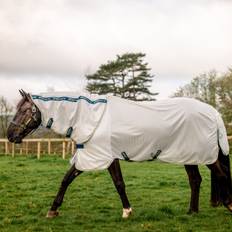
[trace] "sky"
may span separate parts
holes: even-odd
[[[143,52],[147,54],[145,59],[151,69],[151,73],[155,75],[152,90],[159,93],[158,100],[170,96],[178,87],[187,83],[194,77],[200,74],[214,69],[220,72],[225,72],[232,64],[232,0],[136,0],[52,0],[38,0],[34,1],[28,0],[21,1],[17,0],[0,0],[0,96],[4,96],[12,102],[18,101],[19,95],[17,90],[22,88],[31,93],[37,93],[49,90],[64,91],[72,91],[84,89],[86,83],[84,75],[94,73],[101,64],[114,59],[117,54],[122,54],[126,52]]]

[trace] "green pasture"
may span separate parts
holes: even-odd
[[[122,209],[120,201],[109,175],[107,171],[89,172],[83,174],[75,180],[68,190],[63,204],[60,210],[60,216],[54,219],[46,219],[45,215],[51,204],[64,174],[69,167],[68,159],[65,161],[58,157],[42,157],[40,161],[33,157],[17,157],[13,158],[5,156],[0,156],[0,232],[7,232],[11,231],[20,232],[24,232],[37,231],[42,232],[101,231],[124,231],[128,232],[147,231],[202,231],[232,231],[232,216],[224,207],[212,208],[209,203],[210,193],[210,177],[208,169],[204,166],[200,167],[203,179],[200,197],[200,210],[199,214],[189,215],[186,214],[188,208],[190,191],[186,174],[184,168],[180,166],[161,163],[157,161],[153,162],[135,163],[121,162],[122,169],[127,188],[127,192],[134,211],[132,217],[125,220],[121,218]]]

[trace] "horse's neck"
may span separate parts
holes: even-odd
[[[78,119],[77,113],[78,103],[76,104],[71,104],[71,102],[66,102],[62,100],[57,98],[56,100],[51,100],[55,97],[38,96],[34,95],[33,96],[32,95],[34,102],[40,110],[42,118],[42,125],[45,127],[50,128],[57,133],[65,136],[68,130],[71,126],[76,124]],[[74,117],[76,121],[74,123]],[[79,113],[81,113],[80,110]]]
[[[99,98],[99,96],[88,96],[84,95],[76,96],[69,95],[68,97],[64,97],[60,96],[54,97],[49,98],[49,97],[40,96],[34,99],[35,103],[39,108],[41,112],[42,116],[42,123],[44,127],[48,126],[52,128],[55,132],[59,134],[66,135],[69,129],[72,128],[72,137],[77,143],[81,143],[85,142],[90,138],[99,122],[102,116],[107,102],[105,98]]]

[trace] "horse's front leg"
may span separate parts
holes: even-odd
[[[123,212],[122,217],[125,218],[129,217],[129,216],[132,212],[132,210],[130,206],[129,199],[128,201],[127,195],[125,189],[125,185],[121,171],[120,165],[118,159],[115,159],[108,169],[109,172],[111,176],[118,193],[120,196],[122,202],[123,208]]]
[[[58,216],[58,214],[59,214],[57,210],[61,205],[62,204],[65,193],[68,187],[75,178],[76,177],[82,173],[82,171],[80,171],[75,168],[75,163],[66,174],[63,179],[59,190],[56,196],[50,209],[47,214],[47,218],[52,218]]]

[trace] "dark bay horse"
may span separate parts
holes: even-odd
[[[39,109],[35,104],[29,94],[21,90],[22,99],[17,106],[17,112],[8,128],[8,138],[10,142],[17,143],[21,143],[24,137],[31,133],[41,125],[41,121],[42,115]],[[232,213],[232,189],[229,156],[223,155],[221,149],[219,148],[218,158],[215,163],[206,166],[211,170],[211,203],[213,207],[222,204]],[[108,169],[118,193],[121,199],[123,207],[123,218],[127,218],[132,212],[130,204],[125,190],[125,186],[120,167],[119,160],[115,159],[109,167]],[[185,168],[188,175],[191,192],[191,196],[189,209],[189,213],[198,212],[199,206],[199,196],[200,186],[202,179],[197,165],[185,165]],[[50,209],[47,214],[47,218],[52,218],[58,215],[58,209],[61,205],[66,191],[68,187],[74,179],[82,173],[82,171],[76,169],[73,164],[62,180],[61,185]]]

